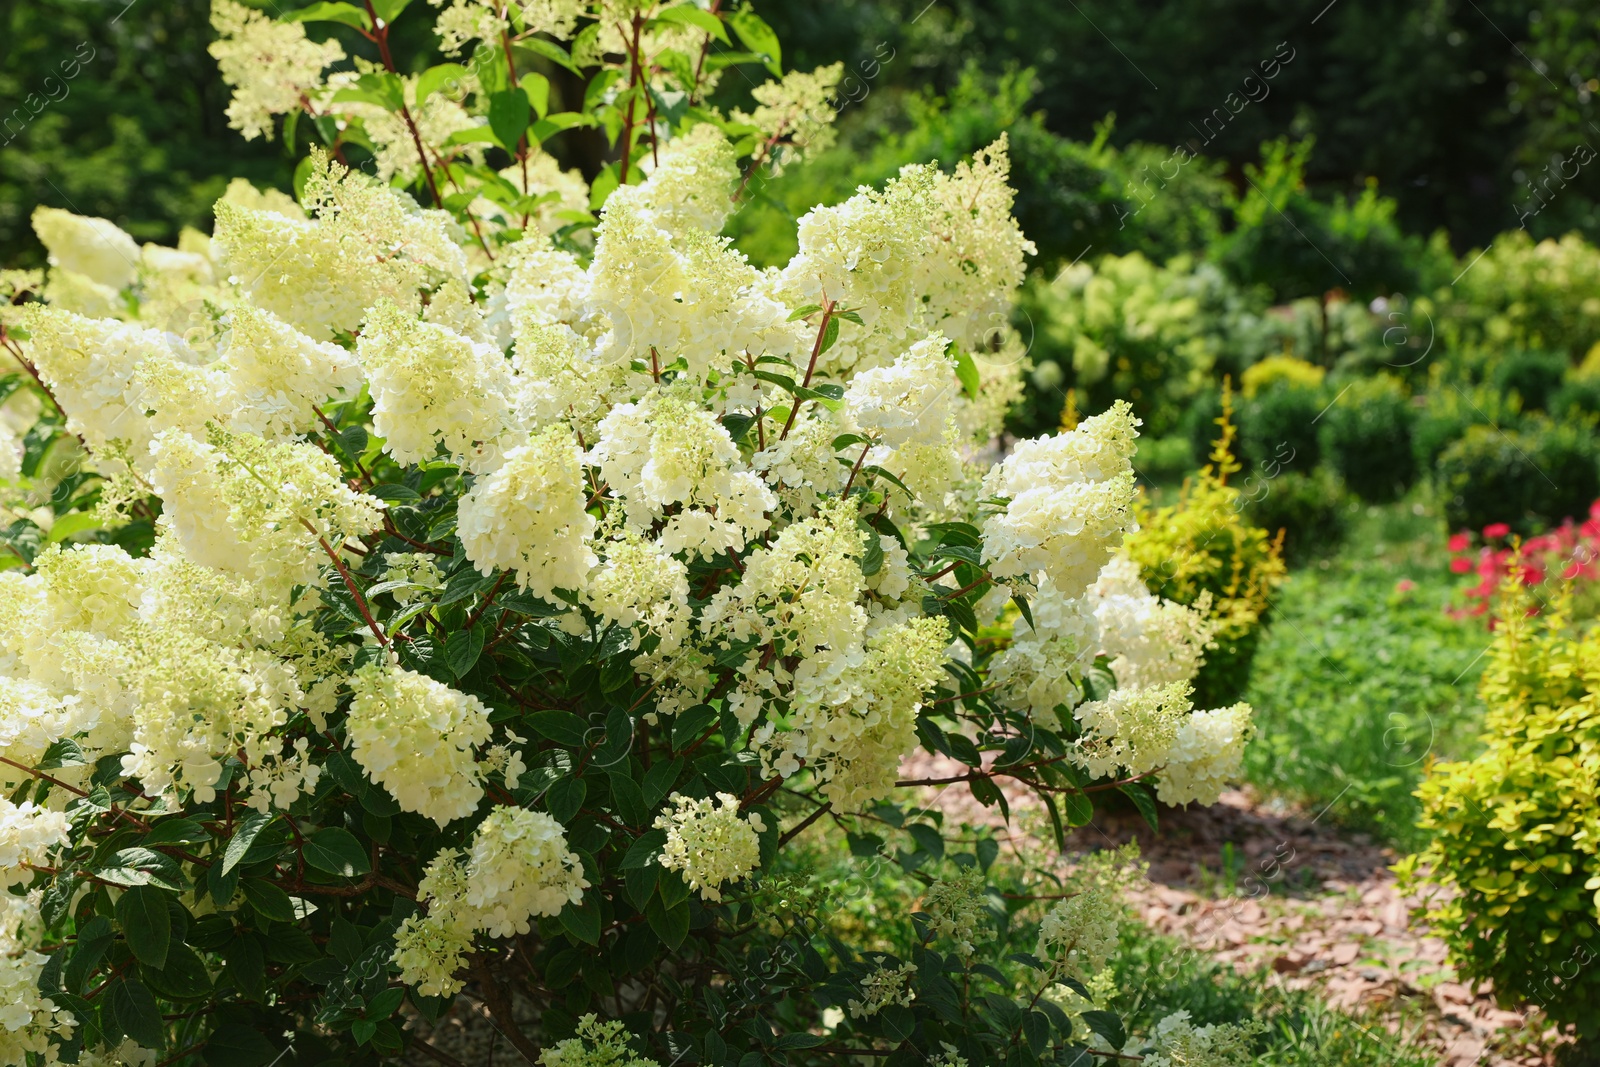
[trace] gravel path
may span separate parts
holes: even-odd
[[[1398,894],[1390,867],[1400,856],[1362,834],[1346,833],[1319,814],[1278,810],[1242,792],[1229,792],[1212,808],[1162,809],[1157,835],[1132,808],[1097,811],[1094,821],[1068,834],[1069,851],[1096,850],[1137,840],[1150,868],[1148,885],[1132,893],[1130,903],[1147,924],[1247,973],[1266,970],[1272,983],[1318,991],[1329,1005],[1348,1012],[1361,1024],[1406,1033],[1438,1051],[1441,1067],[1550,1067],[1562,1036],[1533,1010],[1505,1010],[1496,1004],[1490,987],[1464,985],[1446,961],[1444,944],[1408,921],[1410,901]],[[925,791],[925,802],[942,808],[951,818],[1000,826],[998,813],[978,805],[962,787]],[[1032,795],[1006,790],[1017,819],[1011,845],[1037,856],[1043,829]],[[925,778],[960,773],[964,768],[952,761],[919,753],[906,762],[906,777]]]

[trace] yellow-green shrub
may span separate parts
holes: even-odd
[[[1487,707],[1485,752],[1471,761],[1436,764],[1417,793],[1424,805],[1420,826],[1434,835],[1430,846],[1396,866],[1404,889],[1424,898],[1419,912],[1447,944],[1454,964],[1466,979],[1490,979],[1501,999],[1535,1001],[1554,1019],[1578,1024],[1581,1032],[1600,1033],[1600,970],[1592,965],[1600,945],[1600,753],[1600,630],[1579,631],[1568,617],[1568,605],[1558,602],[1551,613],[1528,616],[1526,592],[1514,581],[1505,588],[1505,606],[1479,689]]]
[[[1195,682],[1197,706],[1219,706],[1237,698],[1247,682],[1250,663],[1273,592],[1288,578],[1280,539],[1247,521],[1242,512],[1250,495],[1227,481],[1241,469],[1232,454],[1233,433],[1229,396],[1224,390],[1222,417],[1217,420],[1223,430],[1209,463],[1190,481],[1186,481],[1175,504],[1153,508],[1144,497],[1135,505],[1139,530],[1128,537],[1125,550],[1140,567],[1146,585],[1158,596],[1191,606],[1209,593],[1212,617],[1217,623],[1215,646],[1207,651],[1205,664]],[[1246,483],[1253,493],[1271,489],[1255,474]]]

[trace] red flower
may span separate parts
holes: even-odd
[[[1466,551],[1470,545],[1470,535],[1466,532],[1459,532],[1450,536],[1448,543],[1448,547],[1451,552],[1456,553]]]
[[[1462,574],[1469,573],[1472,569],[1472,562],[1469,558],[1462,556],[1458,556],[1450,560],[1450,569],[1453,573]]]
[[[1488,539],[1497,539],[1505,537],[1510,534],[1510,528],[1508,524],[1504,523],[1494,523],[1484,527],[1483,532],[1484,537]]]

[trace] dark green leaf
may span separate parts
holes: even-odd
[[[142,983],[133,979],[123,978],[115,981],[106,992],[107,1010],[121,1031],[147,1048],[160,1049],[165,1047],[165,1032],[161,1017],[161,1011],[149,989]]]
[[[168,893],[151,885],[141,885],[128,888],[117,901],[115,913],[130,949],[139,961],[158,970],[165,965],[172,932],[171,917],[167,903]]]
[[[1085,825],[1093,818],[1093,803],[1086,794],[1079,792],[1061,794],[1064,811],[1068,824],[1073,827]]]
[[[625,870],[642,868],[654,863],[656,857],[664,846],[666,841],[666,833],[661,830],[651,830],[634,841],[623,858],[621,868]]]
[[[493,93],[490,97],[488,115],[491,128],[501,146],[514,154],[531,121],[529,97],[518,88]]]
[[[601,927],[601,917],[599,901],[597,894],[587,894],[579,904],[569,903],[560,913],[559,920],[564,930],[574,938],[592,945],[598,945]]]
[[[1135,782],[1129,782],[1119,786],[1119,791],[1129,797],[1138,809],[1141,815],[1154,832],[1159,833],[1157,810],[1154,800],[1143,785]]]
[[[625,825],[636,826],[644,824],[647,820],[649,813],[639,784],[635,782],[625,769],[611,771],[609,778],[615,813]]]
[[[241,932],[225,944],[222,949],[227,975],[237,992],[245,998],[257,1001],[265,1001],[265,956],[260,941],[252,934]]]
[[[470,672],[480,657],[484,643],[484,633],[480,627],[474,625],[471,629],[455,631],[449,634],[446,643],[446,660],[453,674],[459,679]]]
[[[1114,1049],[1121,1049],[1126,1039],[1125,1031],[1121,1019],[1113,1012],[1101,1010],[1088,1010],[1081,1013],[1081,1019],[1089,1029],[1105,1038]]]
[[[214,1028],[202,1052],[207,1067],[263,1067],[279,1056],[279,1051],[259,1032],[236,1024]]]
[[[1049,1044],[1051,1028],[1049,1017],[1039,1010],[1032,1010],[1024,1018],[1022,1028],[1030,1049],[1035,1056],[1041,1056]]]
[[[199,822],[186,818],[162,819],[141,842],[147,847],[162,845],[200,843],[209,839],[209,833]]]
[[[580,809],[586,796],[586,786],[582,778],[569,776],[556,782],[547,792],[545,798],[546,808],[550,815],[563,824],[570,822]]]
[[[368,857],[357,839],[346,830],[336,827],[325,827],[318,830],[305,840],[302,852],[306,862],[317,869],[345,877],[354,877],[366,874],[371,870]]]
[[[708,705],[700,704],[679,713],[674,722],[672,730],[672,742],[674,750],[683,751],[703,734],[718,718],[717,710]]]
[[[241,861],[253,842],[261,832],[272,820],[273,816],[269,813],[252,812],[241,821],[233,836],[229,840],[225,848],[222,866],[222,873],[226,874]]]
[[[247,878],[241,883],[245,899],[260,916],[271,920],[288,923],[295,921],[294,909],[288,894],[280,888],[262,879],[256,878]]]
[[[587,726],[581,718],[570,712],[559,710],[546,710],[533,713],[526,717],[526,723],[536,733],[567,747],[576,748],[584,747],[586,743]]]
[[[203,960],[190,947],[180,942],[174,942],[169,947],[165,966],[158,971],[145,970],[145,979],[155,992],[165,998],[179,1000],[197,1000],[209,996],[213,990],[213,984]]]
[[[690,909],[687,898],[670,907],[663,900],[661,894],[651,898],[646,908],[646,918],[651,928],[669,949],[676,950],[687,937],[690,921]]]

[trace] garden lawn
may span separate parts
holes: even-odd
[[[1246,697],[1256,709],[1257,734],[1246,753],[1247,779],[1266,795],[1281,797],[1346,826],[1371,831],[1403,849],[1416,843],[1418,803],[1412,795],[1429,759],[1461,757],[1474,751],[1482,713],[1475,689],[1489,635],[1481,620],[1455,619],[1445,613],[1457,583],[1447,571],[1444,525],[1433,506],[1409,500],[1383,508],[1366,507],[1353,514],[1351,536],[1335,553],[1299,569],[1279,595],[1255,660]]]

